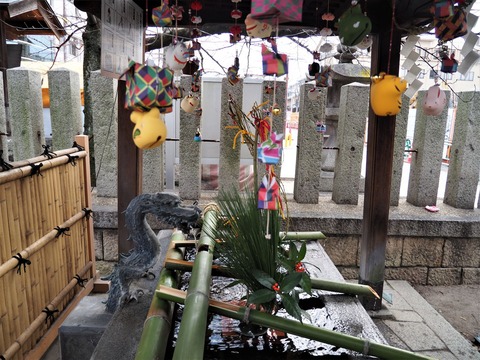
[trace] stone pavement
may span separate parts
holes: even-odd
[[[480,360],[480,352],[456,330],[406,281],[391,280],[385,282],[384,293],[391,295],[392,304],[383,300],[383,309],[376,312],[368,312],[374,321],[388,341],[390,345],[408,350],[440,360]]]

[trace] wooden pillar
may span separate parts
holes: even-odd
[[[367,157],[365,187],[365,193],[362,237],[360,247],[360,262],[359,283],[371,285],[377,293],[382,294],[385,268],[385,254],[389,213],[390,195],[395,129],[395,116],[382,117],[375,115],[370,107],[369,111]],[[373,76],[383,72],[393,75],[398,75],[399,65],[400,33],[395,30],[391,31],[391,9],[389,4],[378,0],[369,2],[368,16],[372,19],[376,19],[380,16],[382,23],[376,24],[376,30],[372,37],[373,41],[371,60],[371,72]],[[364,307],[369,310],[379,310],[381,306],[381,299],[374,299],[361,297],[361,301]]]
[[[0,70],[2,73],[3,78],[4,94],[5,107],[9,107],[8,96],[7,79],[6,75],[7,63],[7,53],[6,34],[6,30],[5,23],[6,17],[7,7],[2,6],[0,4],[0,62]]]
[[[118,200],[117,208],[118,212],[118,250],[119,254],[126,253],[133,247],[133,243],[128,240],[129,234],[125,224],[125,211],[131,200],[142,192],[142,151],[134,145],[132,138],[132,133],[134,125],[130,120],[131,111],[124,109],[126,85],[125,81],[119,79],[118,84],[118,132],[117,149],[118,174],[117,178]]]

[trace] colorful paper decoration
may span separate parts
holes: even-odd
[[[247,14],[245,21],[247,35],[253,38],[266,38],[270,36],[272,32],[272,27],[269,23],[260,21],[260,20],[255,19],[250,15],[252,14]]]
[[[467,18],[467,14],[462,8],[454,7],[454,14],[444,19],[436,18],[434,20],[435,30],[435,34],[438,39],[442,41],[448,41],[458,37],[460,37],[468,33]]]
[[[130,60],[129,68],[126,72],[126,81],[125,104],[126,109],[141,111],[147,111],[153,108],[160,108],[160,112],[172,112],[172,98],[175,91],[172,83],[173,79],[173,72],[167,68],[162,69],[155,66],[143,65]]]
[[[446,73],[454,73],[457,71],[458,67],[458,63],[456,59],[455,58],[455,54],[453,53],[449,56],[451,57],[446,56],[442,58],[440,71]]]
[[[332,82],[331,67],[329,66],[322,66],[320,70],[316,75],[315,73],[315,82],[317,87],[328,87],[332,86]]]
[[[186,46],[182,41],[174,45],[169,45],[165,53],[165,61],[168,67],[174,71],[182,70],[185,66],[188,60],[189,56],[189,52]]]
[[[196,97],[192,95],[187,95],[181,102],[181,107],[185,112],[189,113],[193,113],[198,106],[199,104],[199,99]]]
[[[252,0],[251,5],[251,15],[257,19],[277,19],[279,23],[286,22],[302,22],[303,0]]]
[[[389,75],[382,72],[378,77],[372,77],[371,94],[370,96],[372,109],[377,116],[389,116],[399,114],[402,103],[401,95],[406,91],[407,86],[407,82],[394,75]]]
[[[194,137],[194,141],[197,142],[201,142],[202,140],[201,134],[199,129],[197,127],[197,130]]]
[[[454,3],[453,5],[453,0],[435,0],[434,9],[434,17],[437,18],[445,18],[449,17],[453,15],[453,9]]]
[[[286,54],[278,54],[278,53],[275,41],[272,41],[272,52],[262,43],[262,55],[263,75],[274,75],[281,76],[288,73],[288,62]]]
[[[172,12],[172,16],[175,21],[181,21],[183,18],[183,14],[184,10],[183,6],[180,6],[172,5],[170,8]]]
[[[368,17],[362,13],[361,7],[358,3],[357,5],[351,6],[338,20],[337,24],[339,37],[342,44],[348,46],[352,46],[356,45],[361,42],[366,35],[370,33],[372,27],[372,23]]]
[[[227,78],[228,80],[231,85],[234,85],[239,82],[238,72],[239,68],[239,60],[238,56],[236,56],[234,61],[234,65],[228,68],[227,74]]]
[[[155,25],[159,27],[162,27],[171,25],[172,21],[172,12],[169,6],[168,5],[168,0],[164,0],[159,7],[156,7],[152,9],[152,19]]]
[[[424,99],[422,108],[425,115],[437,116],[441,114],[447,102],[446,95],[444,91],[440,88],[439,84],[435,84],[428,89]]]
[[[133,111],[130,116],[131,120],[135,125],[132,134],[133,141],[138,148],[143,149],[151,149],[159,146],[166,140],[167,134],[167,130],[163,119],[158,108],[154,108],[147,112]]]
[[[319,133],[325,133],[326,131],[326,124],[325,126],[322,122],[318,121],[316,123],[316,131]]]
[[[259,161],[263,163],[268,164],[274,165],[278,163],[281,157],[283,148],[282,145],[283,138],[283,134],[277,134],[276,132],[272,132],[271,137],[259,144],[257,148],[257,157]]]
[[[260,185],[258,192],[258,209],[274,210],[278,210],[280,201],[280,188],[274,176],[271,176],[270,181],[267,176],[264,176]]]

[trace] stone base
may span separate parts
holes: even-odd
[[[68,316],[59,329],[59,337],[60,343],[61,359],[76,360],[81,360],[90,359],[93,352],[111,319],[112,315],[106,312],[104,302],[107,298],[107,294],[92,294],[83,298],[72,312]]]

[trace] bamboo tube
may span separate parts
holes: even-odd
[[[4,172],[0,172],[0,185],[23,177],[30,176],[32,168],[28,165],[17,168],[9,170]],[[34,164],[44,164],[41,168],[41,172],[42,172],[53,167],[68,163],[69,159],[65,156],[61,156],[48,160],[43,160]],[[70,154],[73,156],[77,156],[80,158],[87,156],[85,151],[80,151]]]
[[[21,348],[35,331],[42,326],[47,318],[47,314],[45,312],[41,312],[25,331],[20,334],[12,345],[3,353],[3,357],[7,360],[11,359]],[[62,290],[46,307],[51,311],[55,310],[64,297],[69,293],[71,289],[75,287],[77,283],[76,279],[72,279]],[[90,261],[84,268],[79,271],[79,276],[83,276],[84,274],[88,272],[92,265]]]
[[[20,252],[23,258],[27,258],[50,242],[57,234],[57,230],[52,230],[47,234],[25,249]],[[9,271],[13,269],[17,266],[18,262],[15,258],[11,258],[1,265],[0,266],[0,278],[4,275]],[[65,222],[59,226],[62,228],[69,227],[73,226],[76,222],[80,220],[84,217],[85,213],[83,211],[76,214]]]
[[[289,231],[291,232],[279,232],[280,239],[283,241],[288,240],[309,240],[326,239],[326,237],[323,233],[319,231],[305,232],[293,232]]]
[[[187,297],[174,353],[173,360],[181,360],[188,359],[190,360],[203,359],[204,346],[207,323],[209,294],[211,279],[211,268],[213,257],[214,240],[208,236],[204,230],[207,226],[212,228],[216,226],[216,208],[212,206],[207,206],[204,211],[204,221],[199,243],[199,250],[196,256],[188,289]]]
[[[379,299],[381,298],[374,289],[367,285],[357,284],[353,283],[341,282],[326,280],[315,278],[311,278],[312,288],[342,293],[352,295],[374,296]]]
[[[10,328],[11,325],[9,316],[9,310],[7,304],[8,299],[4,299],[6,300],[0,301],[0,318],[6,319],[6,321],[1,321],[2,327],[2,332],[0,333],[1,343],[1,349],[6,349],[13,339],[11,339],[10,334],[11,333]],[[5,278],[0,278],[0,294],[7,294]]]
[[[0,262],[2,263],[8,259],[12,254],[10,241],[1,240],[0,243]],[[4,215],[0,216],[0,226],[1,224],[0,231],[1,239],[9,239],[10,235],[9,234],[9,230],[8,217]],[[7,206],[6,193],[5,186],[0,186],[0,213],[3,214],[7,214]]]
[[[28,166],[31,164],[40,162],[48,160],[48,158],[42,155],[36,157],[24,160],[15,161],[8,164],[13,165],[13,169],[21,167]],[[74,148],[63,149],[61,150],[55,151],[56,157],[57,158],[64,156],[68,154],[72,154],[80,151],[76,147]]]
[[[169,336],[175,303],[160,299],[154,295],[149,309],[135,357],[136,360],[141,360],[164,359]],[[177,287],[179,283],[179,276],[177,272],[163,268],[160,274],[157,289],[161,286]],[[172,235],[167,257],[178,259],[182,259],[184,255],[182,250],[176,248],[175,243],[185,239],[184,234],[180,231],[175,231]]]
[[[249,309],[247,314],[247,307],[211,300],[209,302],[209,311],[224,316],[243,321],[246,319],[252,323],[282,331],[295,335],[347,349],[352,350],[365,355],[370,355],[385,359],[394,360],[404,360],[402,359],[419,360],[423,359],[430,360],[434,360],[432,358],[387,345],[369,341],[369,340],[321,328],[307,324],[303,324],[297,321],[279,317],[253,309]],[[163,299],[180,303],[186,302],[186,293],[176,289],[161,286],[156,292],[157,296]]]

